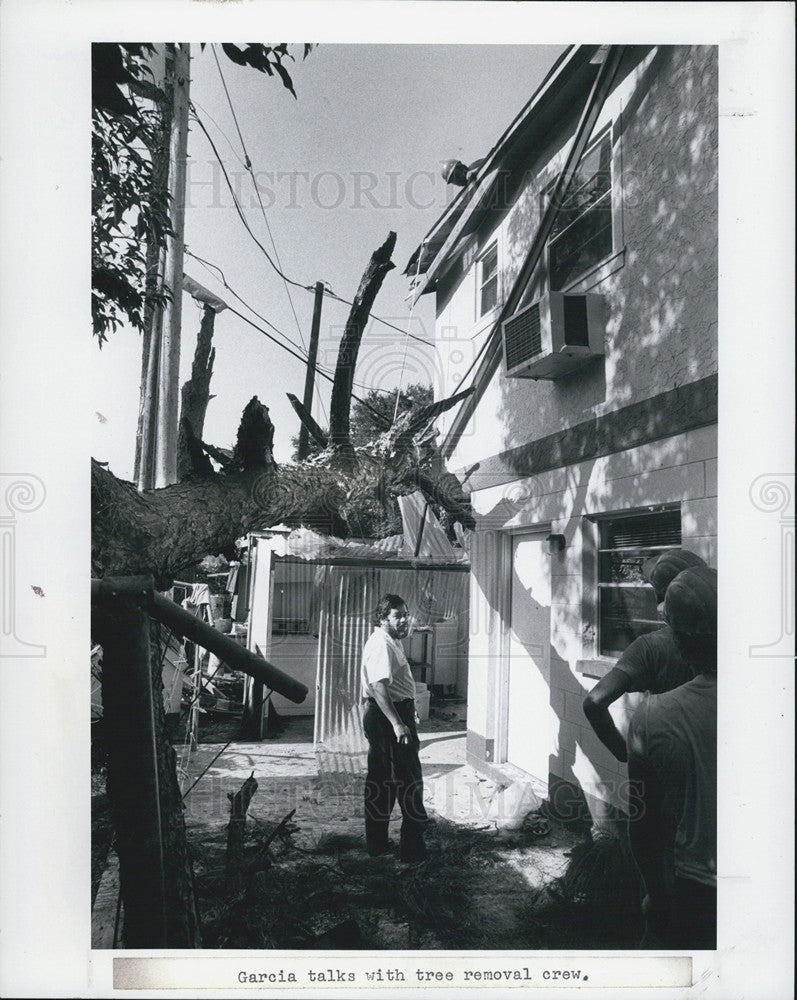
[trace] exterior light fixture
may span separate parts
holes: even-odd
[[[564,534],[552,533],[547,536],[546,540],[549,546],[549,551],[551,554],[560,553],[566,548],[566,539]]]
[[[472,162],[469,166],[454,158],[443,163],[441,170],[441,175],[446,183],[462,187],[466,186],[473,179],[480,168],[485,161],[485,157]]]
[[[444,163],[441,170],[441,174],[446,183],[459,186],[465,186],[468,181],[468,168],[461,161],[455,160],[449,160]]]

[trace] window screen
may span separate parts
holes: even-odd
[[[613,249],[611,183],[611,139],[608,131],[583,157],[554,221],[548,245],[550,288],[554,291],[562,290],[611,254]]]
[[[498,301],[498,256],[497,243],[493,245],[482,258],[480,262],[479,317],[483,316],[495,307]]]
[[[272,635],[297,635],[310,633],[313,587],[311,582],[284,581],[275,583],[274,588],[272,619]]]
[[[681,546],[681,520],[679,508],[610,518],[599,521],[598,598],[599,632],[599,655],[618,656],[635,638],[661,627],[654,590],[642,576],[642,565],[650,557]]]

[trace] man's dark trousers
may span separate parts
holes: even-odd
[[[402,815],[400,854],[402,860],[421,860],[425,855],[423,831],[429,821],[423,804],[422,772],[418,754],[420,745],[415,724],[414,700],[408,699],[394,702],[395,711],[411,733],[409,743],[399,744],[391,724],[373,699],[368,698],[365,702],[363,725],[369,744],[368,769],[365,787],[365,815],[366,843],[369,854],[376,855],[384,852],[388,845],[388,822],[396,800]]]

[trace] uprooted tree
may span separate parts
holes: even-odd
[[[247,531],[280,523],[305,526],[342,535],[382,535],[396,530],[396,496],[419,488],[446,522],[472,526],[469,501],[455,476],[444,472],[435,444],[433,421],[468,393],[408,410],[367,446],[355,448],[350,440],[350,409],[352,381],[362,335],[376,294],[390,268],[395,233],[373,255],[360,283],[343,336],[333,384],[330,430],[324,450],[303,464],[278,466],[272,448],[274,430],[267,407],[255,397],[244,408],[232,457],[200,440],[194,431],[188,406],[181,426],[192,470],[185,480],[166,488],[140,492],[95,461],[92,465],[92,567],[95,577],[115,577],[152,573],[157,587],[166,588],[177,572],[212,554],[227,550]],[[162,918],[171,947],[200,947],[201,937],[173,750],[165,732],[158,658],[151,657],[151,680],[157,767],[160,791],[161,866],[166,905]],[[153,873],[132,843],[126,859],[119,852],[124,884],[132,894],[152,880]],[[110,783],[107,790],[118,831],[126,828],[124,789]],[[98,633],[113,645],[114,624],[106,614],[98,624]],[[146,936],[146,915],[139,904],[137,910]],[[147,940],[130,939],[139,946],[147,946]],[[223,467],[215,472],[211,457]]]
[[[366,447],[354,448],[348,435],[352,379],[361,340],[373,301],[389,268],[395,233],[374,253],[362,279],[344,331],[333,383],[329,442],[326,449],[303,464],[278,466],[272,455],[273,429],[267,406],[254,397],[244,409],[232,458],[197,439],[187,421],[183,424],[194,469],[184,481],[161,489],[141,492],[117,478],[97,462],[92,463],[92,565],[95,576],[153,573],[163,587],[180,571],[208,555],[231,550],[235,540],[250,531],[280,523],[343,535],[370,536],[389,534],[396,528],[395,497],[419,488],[448,525],[456,521],[471,527],[470,505],[455,476],[443,471],[434,445],[433,419],[462,399],[464,393],[407,413]],[[220,472],[214,472],[211,456],[223,465]]]

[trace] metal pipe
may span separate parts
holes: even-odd
[[[297,704],[304,702],[309,688],[242,646],[162,595],[152,590],[152,577],[123,578],[108,578],[92,581],[92,597],[107,596],[114,597],[125,591],[129,594],[134,591],[150,616],[171,628],[177,634],[195,642],[216,655],[232,668],[243,672]]]
[[[303,703],[308,693],[308,688],[261,657],[243,647],[162,595],[155,591],[149,610],[150,615],[184,637],[190,639],[216,655],[232,668],[244,672],[295,703]]]

